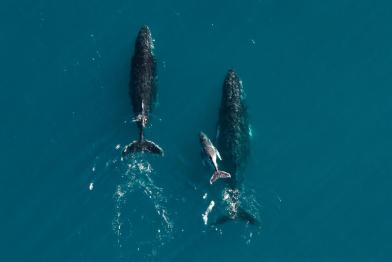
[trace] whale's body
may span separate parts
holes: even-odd
[[[241,181],[240,172],[244,167],[247,161],[249,155],[250,143],[250,130],[247,107],[245,103],[245,92],[239,77],[234,70],[229,70],[224,80],[222,91],[221,103],[219,113],[217,136],[217,146],[221,153],[224,167],[233,177],[229,180],[226,181],[230,183],[231,187],[236,187],[236,184]]]
[[[215,171],[210,179],[210,184],[212,184],[217,180],[220,178],[230,178],[231,176],[230,174],[224,171],[220,170],[217,161],[217,159],[223,160],[222,159],[219,152],[208,137],[207,136],[207,135],[202,132],[200,132],[199,136],[202,149],[202,154],[207,157],[209,163],[213,166]]]
[[[131,69],[129,87],[129,91],[132,102],[133,111],[135,116],[134,120],[137,124],[139,131],[139,140],[134,141],[125,147],[123,151],[123,156],[129,153],[142,152],[146,151],[148,152],[163,155],[163,150],[158,145],[151,141],[144,139],[144,130],[149,122],[149,116],[153,108],[156,101],[157,88],[156,85],[156,62],[153,51],[154,49],[153,41],[150,30],[147,26],[143,26],[139,32],[135,42],[135,50],[131,62]]]
[[[143,113],[147,116],[151,112],[156,101],[157,88],[156,83],[156,60],[154,54],[154,48],[153,41],[150,29],[146,26],[143,26],[139,32],[135,42],[135,50],[131,62],[131,69],[129,86],[129,90],[132,102],[133,110],[135,117]]]
[[[239,202],[241,175],[247,161],[250,151],[250,130],[247,107],[245,103],[245,93],[240,79],[234,70],[229,70],[224,80],[222,90],[222,94],[217,131],[217,146],[221,154],[223,161],[223,167],[231,174],[231,178],[223,180],[228,184],[224,191],[224,200],[229,202],[229,213],[217,219],[216,224],[221,224],[227,221],[234,220],[243,220],[251,224],[259,224],[254,216],[242,208]]]

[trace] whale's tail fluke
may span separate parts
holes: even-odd
[[[217,225],[221,225],[229,221],[240,220],[252,225],[260,225],[260,223],[255,216],[251,214],[247,211],[240,207],[238,207],[237,211],[235,216],[233,216],[225,215],[218,218],[214,224]]]
[[[224,171],[218,170],[217,171],[216,170],[210,179],[210,184],[212,184],[217,180],[221,178],[229,178],[231,177],[230,173]]]
[[[160,146],[153,142],[148,140],[137,140],[139,141],[134,141],[125,147],[122,152],[122,156],[125,156],[129,154],[129,153],[146,152],[157,154],[163,156],[164,153],[162,148]]]

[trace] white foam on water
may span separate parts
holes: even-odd
[[[121,185],[118,185],[114,194],[115,202],[116,202],[115,207],[115,216],[112,222],[112,227],[117,239],[117,243],[119,247],[122,247],[121,236],[122,238],[122,233],[121,229],[123,224],[122,217],[122,211],[121,213],[124,203],[124,196],[125,194]]]
[[[174,226],[171,213],[168,208],[168,197],[165,193],[164,189],[157,184],[155,179],[159,174],[155,171],[153,165],[146,159],[150,156],[145,154],[134,155],[130,155],[122,159],[119,153],[121,149],[121,144],[112,144],[104,151],[99,155],[95,156],[94,161],[88,171],[91,178],[87,186],[90,191],[99,189],[95,188],[97,183],[103,183],[110,185],[109,181],[116,181],[112,191],[113,210],[111,224],[113,235],[114,245],[118,248],[120,253],[124,252],[128,254],[130,249],[139,249],[145,251],[151,255],[153,253],[159,254],[161,246],[165,245],[173,238]],[[145,233],[152,236],[146,241],[138,242],[134,245],[140,233],[139,222],[146,221],[150,226]],[[146,210],[153,216],[143,218],[143,211],[147,208],[151,210]],[[140,206],[134,199],[142,200],[146,205]],[[100,187],[100,190],[104,190],[109,187]]]
[[[208,216],[209,214],[212,210],[215,205],[215,203],[212,199],[209,205],[204,213],[203,215],[202,213],[202,218],[205,225],[207,225],[208,221]]]
[[[167,199],[163,192],[163,188],[157,186],[153,179],[155,173],[151,164],[147,161],[136,156],[132,156],[131,158],[126,158],[127,164],[121,164],[126,170],[120,170],[121,174],[121,181],[114,194],[115,210],[115,215],[113,219],[113,230],[117,238],[118,246],[125,248],[126,243],[129,243],[129,237],[132,237],[132,228],[137,224],[133,225],[132,217],[125,217],[124,213],[129,211],[129,205],[128,200],[131,201],[133,193],[143,194],[152,204],[159,220],[153,221],[155,229],[152,231],[156,238],[146,243],[139,243],[139,248],[141,246],[150,248],[155,247],[158,245],[163,245],[172,238],[173,227],[174,227],[166,207]]]
[[[225,191],[223,196],[223,200],[226,200],[230,197],[228,193]]]

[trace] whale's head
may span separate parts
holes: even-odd
[[[208,138],[204,132],[200,132],[199,135],[200,143],[203,145],[205,145],[208,140]]]
[[[136,50],[151,52],[154,46],[153,45],[153,41],[150,29],[149,28],[147,25],[143,25],[139,31],[136,41],[135,46]]]
[[[237,103],[244,98],[244,91],[242,86],[242,82],[240,78],[236,72],[232,69],[228,70],[228,71],[224,80],[223,91],[222,97],[226,102],[231,103]]]

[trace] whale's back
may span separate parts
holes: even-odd
[[[227,171],[234,175],[243,168],[249,155],[250,138],[248,113],[245,101],[245,95],[241,81],[237,74],[232,70],[230,70],[225,78],[222,90],[222,97],[219,115],[218,125],[217,144],[222,156],[223,164]]]
[[[143,26],[140,30],[135,43],[135,50],[131,62],[130,91],[130,95],[132,100],[133,110],[136,115],[142,113],[142,103],[143,101],[145,111],[149,112],[151,111],[156,99],[156,61],[153,52],[153,42],[149,28],[147,26]]]

